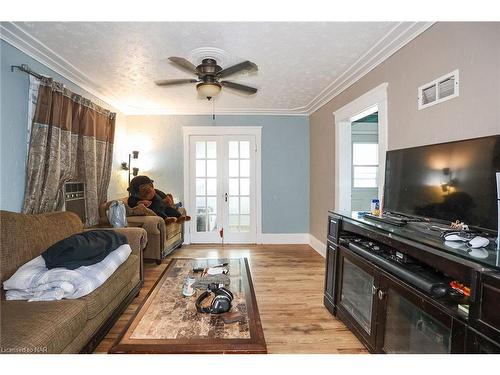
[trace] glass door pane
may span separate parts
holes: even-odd
[[[228,143],[228,176],[229,180],[228,184],[229,188],[228,195],[228,209],[229,213],[228,228],[230,232],[237,232],[244,233],[250,231],[250,141],[244,140],[230,140]]]
[[[341,287],[341,296],[339,302],[369,335],[371,332],[372,302],[373,300],[372,289],[374,284],[374,280],[373,276],[369,274],[342,256],[343,263]]]
[[[392,289],[388,289],[387,298],[386,324],[385,325],[383,350],[387,353],[414,353],[429,354],[433,353],[442,354],[450,352],[451,333],[449,329],[436,319],[419,309],[419,308]]]
[[[217,142],[200,140],[195,142],[195,156],[196,200],[196,232],[212,232],[217,230],[217,220],[218,222],[217,209],[218,200],[217,191],[217,179],[218,175],[217,166]]]

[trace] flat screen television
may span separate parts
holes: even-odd
[[[446,221],[461,220],[470,226],[497,231],[498,222],[496,180],[495,174],[500,171],[500,135],[492,136],[404,149],[387,151],[384,193],[384,211],[388,211]]]

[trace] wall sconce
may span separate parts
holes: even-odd
[[[136,176],[137,176],[139,172],[139,168],[137,167],[133,167],[131,172],[131,163],[132,159],[138,159],[139,151],[132,151],[132,153],[128,155],[128,165],[126,161],[121,163],[121,168],[128,171],[128,182],[130,185],[131,175]]]

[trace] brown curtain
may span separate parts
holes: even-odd
[[[26,184],[23,213],[40,213],[62,210],[64,203],[64,185],[68,180],[83,182],[85,186],[86,200],[86,227],[98,224],[98,205],[106,201],[111,172],[115,119],[115,114],[68,90],[61,84],[49,79],[43,79],[40,84],[37,102],[32,125],[28,156]]]

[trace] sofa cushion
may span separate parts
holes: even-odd
[[[108,278],[106,282],[94,291],[86,296],[82,297],[81,299],[87,306],[87,318],[88,320],[92,319],[102,311],[107,305],[135,276],[139,279],[140,267],[140,261],[138,256],[131,254],[127,260]]]
[[[38,256],[50,246],[63,239],[73,234],[83,231],[83,224],[78,216],[71,212],[57,212],[33,215],[27,215],[5,211],[0,211],[0,277],[2,282],[11,277],[20,266]]]
[[[160,235],[160,230],[165,227],[165,222],[161,217],[155,216],[136,216],[127,218],[129,227],[138,227],[142,228],[147,231],[148,235],[151,234],[156,234]]]
[[[12,301],[1,300],[0,304],[1,308],[1,326],[0,345],[2,353],[60,353],[81,331],[87,322],[87,311],[85,303],[80,300],[67,300],[40,302]]]

